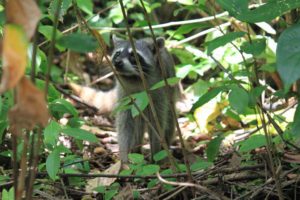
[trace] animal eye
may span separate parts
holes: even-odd
[[[121,52],[119,51],[116,52],[114,57],[116,57],[120,56]]]

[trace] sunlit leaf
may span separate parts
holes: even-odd
[[[13,89],[22,77],[24,75],[27,62],[27,51],[28,43],[26,38],[25,33],[21,27],[17,25],[8,24],[4,27],[3,50],[3,56],[2,54],[3,62],[3,72],[1,84],[0,89],[0,93],[2,93],[9,89]]]
[[[228,43],[233,41],[238,38],[242,37],[247,33],[243,32],[233,32],[229,33],[226,33],[228,34],[219,37],[213,40],[208,42],[207,45],[207,53],[208,55],[212,53],[212,51],[218,48],[219,47],[226,45]]]

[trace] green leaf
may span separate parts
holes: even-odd
[[[59,99],[55,100],[49,104],[50,111],[53,116],[59,119],[66,113],[68,113],[76,117],[78,116],[78,112],[77,111],[71,103],[63,99]]]
[[[249,93],[249,105],[250,107],[254,107],[256,105],[258,98],[261,96],[262,92],[267,88],[264,86],[259,86],[261,87],[256,87],[252,89]]]
[[[215,158],[218,154],[219,150],[219,148],[224,138],[225,137],[219,136],[215,138],[209,142],[207,148],[206,152],[207,156],[207,160],[210,162],[213,162]]]
[[[62,46],[76,52],[82,53],[86,53],[95,51],[98,46],[98,44],[97,40],[93,37],[89,35],[81,33],[74,33],[67,35],[63,36],[57,40],[57,43]]]
[[[266,140],[264,135],[258,134],[254,134],[256,135],[253,135],[249,138],[247,140],[243,141],[239,144],[241,144],[239,151],[242,152],[248,152],[256,148],[258,148],[266,145]]]
[[[126,170],[122,170],[119,174],[120,175],[130,175],[134,172],[133,171],[132,169],[124,169]]]
[[[243,113],[246,109],[248,107],[249,101],[249,97],[248,92],[247,92],[243,89],[239,87],[234,85],[229,95],[229,100],[231,107],[239,113]]]
[[[110,191],[106,191],[104,196],[104,200],[109,200],[113,199],[114,196],[115,198],[116,194],[117,196],[118,190],[108,190]]]
[[[49,144],[53,146],[57,146],[56,145],[60,131],[61,131],[61,128],[59,124],[55,121],[51,121],[44,130],[44,142],[45,144]]]
[[[93,189],[93,190],[99,193],[104,194],[106,190],[106,187],[104,186],[99,186]]]
[[[266,3],[262,5],[257,8],[249,10],[248,7],[248,0],[217,0],[218,3],[233,16],[238,19],[245,22],[253,23],[265,21],[270,21],[275,18],[282,15],[286,12],[293,9],[298,8],[300,5],[300,0],[270,0]]]
[[[48,102],[53,102],[55,100],[60,98],[60,94],[53,85],[53,84],[50,83],[48,86]],[[45,82],[44,80],[36,79],[36,85],[39,89],[44,90],[45,88]]]
[[[71,6],[72,0],[62,0],[60,10],[59,16],[59,20],[62,21],[63,19],[63,17],[66,13],[69,7]],[[48,12],[50,16],[51,16],[53,20],[54,19],[54,15],[55,17],[58,1],[59,0],[52,0],[49,7]]]
[[[240,15],[248,10],[248,0],[217,0],[217,2],[223,9],[228,11],[230,15],[236,17]]]
[[[161,150],[163,151],[160,151],[153,156],[154,161],[157,162],[166,158],[167,156],[167,152],[165,150]]]
[[[52,33],[54,28],[53,26],[45,25],[41,25],[38,27],[38,31],[48,40],[51,40],[52,36]],[[57,28],[56,31],[56,37],[59,38],[63,35]]]
[[[142,154],[134,153],[130,153],[132,154],[128,154],[128,157],[131,162],[137,164],[143,163],[144,161],[144,156]]]
[[[42,25],[38,27],[38,31],[49,41],[51,41],[52,37],[52,33],[54,28],[53,26],[46,25]],[[60,51],[64,51],[65,49],[64,47],[56,43],[55,45],[58,50]],[[63,35],[57,28],[56,30],[56,38],[59,38],[63,36]]]
[[[77,2],[77,6],[83,11],[89,15],[93,15],[93,1],[91,0],[76,0]]]
[[[47,158],[46,163],[46,169],[48,174],[52,180],[56,180],[57,177],[56,176],[59,170],[60,166],[60,153],[58,149],[54,149]]]
[[[211,41],[207,42],[207,53],[208,55],[212,53],[213,51],[219,47],[226,45],[226,44],[231,42],[238,38],[242,37],[247,33],[243,32],[230,32],[232,33],[227,33],[227,34],[217,38]]]
[[[76,139],[83,140],[91,142],[98,142],[98,140],[96,136],[90,132],[82,129],[74,128],[66,128],[62,129],[62,131],[63,133],[75,138]]]
[[[176,77],[170,77],[172,78],[168,78],[167,81],[168,85],[171,86],[176,85],[180,80],[180,78]],[[150,89],[151,90],[155,90],[157,89],[165,86],[165,81],[163,80],[161,81],[160,81],[152,86]]]
[[[8,126],[8,122],[6,121],[0,121],[0,144],[2,144],[3,134],[4,136],[5,130]]]
[[[146,92],[138,92],[140,93],[136,93],[131,96],[135,99],[135,103],[140,110],[141,111],[142,111],[148,106],[149,102],[149,100]],[[131,109],[131,113],[133,117],[135,117],[139,115],[140,114],[138,110],[135,106],[135,105],[132,104]]]
[[[6,189],[3,189],[2,192],[2,198],[0,199],[5,200],[14,200],[15,199],[14,196],[14,189],[12,186],[9,190],[8,192]]]
[[[192,111],[193,111],[197,108],[200,107],[211,100],[212,99],[216,97],[220,92],[227,90],[227,88],[225,87],[217,87],[215,88],[214,88],[209,91],[200,97],[197,101],[198,102],[195,102],[191,110]]]
[[[197,161],[191,165],[191,169],[192,171],[196,171],[206,169],[214,164],[212,163],[214,162],[208,162],[203,160],[199,160]]]
[[[257,40],[253,40],[250,44],[250,42],[244,42],[241,47],[241,50],[246,53],[251,54],[254,56],[258,56],[259,55],[265,50],[266,46],[266,40],[264,39],[255,39]]]
[[[280,36],[278,41],[277,52],[277,69],[286,87],[288,87],[300,78],[300,44],[300,24],[296,24],[289,28],[284,31]]]
[[[298,103],[297,108],[294,115],[294,119],[292,125],[292,134],[298,138],[299,138],[300,134],[300,107]]]
[[[160,170],[160,166],[158,165],[151,164],[149,165],[142,166],[142,170],[141,170],[140,174],[148,176],[146,175],[152,175],[159,171]]]

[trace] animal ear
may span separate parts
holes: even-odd
[[[113,46],[115,47],[119,44],[124,41],[124,40],[118,37],[114,34],[112,36]]]
[[[156,38],[156,41],[158,48],[163,48],[165,44],[165,39],[163,37],[160,37]]]

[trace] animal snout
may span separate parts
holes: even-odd
[[[118,68],[123,68],[124,64],[123,61],[118,59],[119,60],[115,60],[114,63],[115,67]]]

